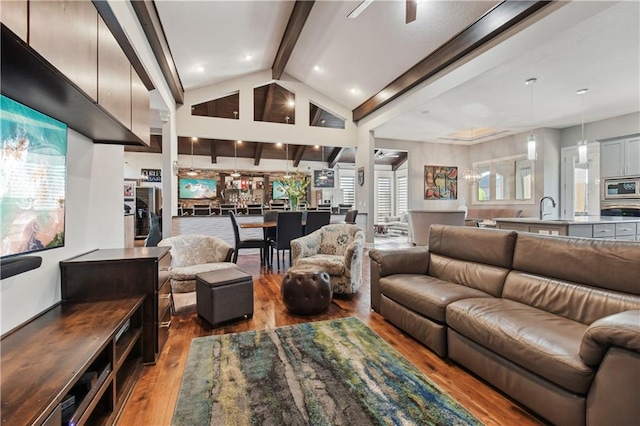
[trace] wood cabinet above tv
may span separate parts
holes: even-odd
[[[0,68],[0,90],[4,95],[65,123],[71,128],[99,143],[149,146],[149,96],[148,89],[132,67],[130,60],[103,21],[92,2],[61,1],[57,2],[31,2],[28,18],[27,37],[13,32],[21,27],[14,22],[22,22],[21,13],[2,13],[2,30]],[[102,28],[102,39],[107,39],[110,54],[104,68],[99,66],[100,45],[99,22]],[[142,121],[144,116],[147,121],[146,126]]]

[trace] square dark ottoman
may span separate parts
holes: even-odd
[[[241,317],[246,315],[251,319],[254,310],[253,297],[253,280],[251,275],[235,268],[221,270],[197,274],[196,279],[197,314],[214,326],[222,322]]]

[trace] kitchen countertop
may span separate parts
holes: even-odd
[[[586,225],[597,224],[622,223],[629,223],[640,222],[640,217],[622,216],[575,216],[556,219],[542,219],[531,217],[509,218],[498,218],[492,219],[496,222],[523,223],[532,224],[565,225],[588,224]]]

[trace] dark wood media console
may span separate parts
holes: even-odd
[[[62,299],[66,301],[81,301],[114,300],[134,296],[146,295],[144,303],[143,363],[155,363],[166,341],[171,321],[171,289],[167,270],[170,264],[169,247],[139,247],[135,248],[96,250],[59,263],[61,270]]]
[[[60,303],[2,338],[1,375],[2,402],[1,421],[2,425],[39,425],[86,424],[109,425],[114,424],[140,374],[142,365],[142,297],[119,300],[87,303]],[[69,408],[63,409],[68,404]]]

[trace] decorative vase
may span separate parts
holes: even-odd
[[[290,210],[293,211],[297,211],[298,209],[298,198],[292,195],[290,195],[289,198],[290,206]]]

